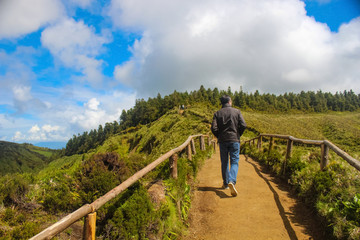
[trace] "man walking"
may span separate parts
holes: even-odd
[[[225,189],[230,188],[231,194],[233,197],[237,196],[237,191],[235,187],[237,177],[239,157],[240,147],[240,137],[243,133],[246,127],[246,124],[240,110],[231,107],[232,103],[230,96],[225,95],[220,98],[222,108],[214,114],[212,123],[211,128],[212,133],[217,137],[219,143],[220,151],[221,165],[221,169],[223,181],[223,188]],[[230,170],[229,167],[229,155],[230,157]]]

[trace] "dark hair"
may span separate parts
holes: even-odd
[[[222,105],[229,103],[231,99],[230,96],[226,95],[223,95],[220,99]]]

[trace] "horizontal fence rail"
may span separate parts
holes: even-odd
[[[352,166],[360,172],[360,161],[354,158],[331,142],[327,140],[316,140],[302,139],[296,138],[292,136],[287,135],[269,134],[260,134],[260,135],[252,139],[243,142],[242,144],[251,144],[255,145],[255,140],[257,140],[257,147],[261,150],[262,142],[264,137],[270,138],[269,149],[269,153],[274,143],[274,138],[284,139],[287,140],[287,148],[285,160],[284,165],[291,156],[293,143],[299,143],[320,146],[321,148],[321,157],[320,168],[323,170],[328,164],[329,158],[328,153],[329,155],[329,149],[333,150],[336,154],[348,162]]]
[[[71,225],[85,216],[85,219],[83,239],[95,239],[95,234],[96,212],[100,207],[114,198],[144,176],[166,160],[169,159],[171,177],[177,178],[177,154],[185,149],[186,149],[186,154],[188,159],[191,160],[193,154],[196,154],[195,144],[194,139],[200,137],[200,150],[205,150],[205,137],[208,137],[208,145],[213,145],[215,151],[216,140],[211,140],[209,135],[198,134],[190,136],[188,138],[183,144],[167,152],[151,163],[111,190],[107,193],[90,204],[86,204],[75,211],[69,214],[57,222],[33,237],[29,240],[35,240],[50,239],[63,231]]]

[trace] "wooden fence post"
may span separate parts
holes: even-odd
[[[208,137],[208,146],[212,145],[211,144],[210,134]]]
[[[191,139],[191,147],[193,155],[196,155],[196,151],[194,139]]]
[[[212,141],[214,152],[215,154],[216,152],[216,141],[214,141],[216,140]]]
[[[321,156],[320,169],[323,170],[324,170],[324,168],[328,165],[329,161],[329,147],[325,144],[323,144],[325,143],[321,144]]]
[[[193,160],[192,159],[191,144],[189,143],[186,148],[187,159],[188,158],[189,160]]]
[[[274,141],[273,137],[270,137],[269,149],[268,153],[270,154],[270,152],[272,149],[274,142]]]
[[[83,233],[83,239],[86,240],[95,240],[96,226],[96,211],[85,216],[84,226]]]
[[[205,143],[204,136],[200,136],[200,150],[203,151],[205,150]]]
[[[291,158],[292,153],[293,141],[290,139],[288,139],[287,146],[286,156],[283,166],[283,174],[285,174],[286,164],[289,158]]]
[[[177,179],[178,175],[177,168],[177,164],[178,156],[177,154],[173,154],[170,158],[169,160],[170,170],[170,174],[172,178]]]
[[[260,152],[262,145],[262,136],[259,136],[257,144],[257,148],[259,149]]]

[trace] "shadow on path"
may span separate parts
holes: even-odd
[[[298,240],[298,239],[294,230],[291,225],[291,224],[281,203],[280,198],[278,194],[275,190],[271,185],[268,179],[267,179],[263,176],[261,172],[256,165],[248,161],[248,158],[245,154],[246,162],[247,162],[253,166],[258,176],[262,178],[268,186],[272,193],[273,193],[276,204],[283,222],[288,234],[290,239],[293,240]]]
[[[228,196],[228,195],[224,193],[222,188],[210,187],[198,187],[197,189],[198,191],[209,192],[207,191],[215,192],[217,196],[219,196],[221,198],[232,198],[232,196]]]

